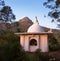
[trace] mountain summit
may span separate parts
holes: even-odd
[[[21,32],[25,32],[24,31],[26,32],[29,26],[31,26],[33,24],[32,20],[31,20],[27,17],[25,17],[19,20],[19,27],[21,30]]]

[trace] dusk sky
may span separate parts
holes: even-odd
[[[53,23],[51,23],[51,18],[47,16],[47,14],[49,10],[50,9],[48,9],[43,6],[43,2],[47,1],[45,0],[5,0],[5,4],[11,7],[13,11],[13,12],[16,16],[16,21],[17,21],[22,18],[26,16],[29,17],[33,22],[35,20],[35,16],[37,16],[39,23],[41,26],[45,26],[51,28],[56,28],[56,25]],[[47,17],[44,17],[45,14]]]

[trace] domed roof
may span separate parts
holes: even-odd
[[[44,32],[43,28],[39,25],[38,20],[36,20],[33,24],[33,25],[29,27],[27,32],[32,33],[37,33]]]

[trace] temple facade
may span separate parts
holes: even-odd
[[[27,32],[23,33],[19,33],[20,37],[20,43],[24,50],[29,52],[33,52],[37,50],[38,49],[40,49],[41,52],[48,52],[49,51],[48,44],[48,35],[51,35],[53,33],[51,31],[47,32],[44,31],[44,30],[39,24],[38,20],[36,19],[32,25],[28,28]]]

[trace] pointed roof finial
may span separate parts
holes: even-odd
[[[35,17],[37,21],[37,16],[35,16]]]
[[[34,23],[38,23],[39,24],[37,17],[36,15],[35,17],[36,19]]]

